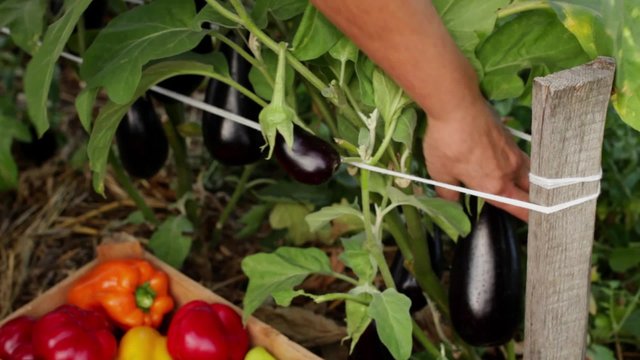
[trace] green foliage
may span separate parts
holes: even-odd
[[[12,189],[16,187],[18,183],[18,169],[11,153],[11,146],[14,139],[26,142],[31,141],[31,135],[28,128],[24,123],[20,122],[16,119],[0,113],[0,127],[3,133],[0,137],[0,192]]]
[[[31,54],[38,48],[38,41],[43,29],[44,22],[43,19],[45,13],[47,0],[4,0],[0,5],[0,28],[5,27],[11,28],[11,36],[15,43],[28,53]]]
[[[409,310],[412,301],[404,295],[399,293],[394,289],[386,289],[385,291],[374,295],[369,307],[368,311],[371,318],[376,321],[376,328],[380,338],[395,359],[406,359],[410,357],[412,349],[412,339],[411,334],[412,328],[411,317]]]
[[[174,267],[179,269],[190,252],[192,241],[190,236],[186,236],[185,233],[193,232],[193,226],[186,216],[170,216],[159,226],[150,239],[149,246],[156,256],[165,262]]]
[[[309,4],[305,11],[300,24],[293,39],[292,46],[292,52],[299,60],[310,60],[315,59],[329,51],[338,40],[341,35],[334,25],[327,20],[313,5]]]

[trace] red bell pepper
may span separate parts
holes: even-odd
[[[211,304],[198,300],[194,300],[184,305],[177,311],[170,324],[167,337],[168,349],[170,354],[174,360],[242,360],[249,349],[249,340],[248,335],[237,312],[227,305],[217,303]]]
[[[34,325],[32,335],[32,341],[37,359],[50,360],[113,360],[117,352],[117,344],[114,336],[111,332],[112,328],[107,318],[101,313],[91,310],[84,310],[72,305],[63,305],[41,318]]]
[[[31,360],[35,359],[31,339],[33,325],[35,320],[26,316],[20,316],[8,322],[0,328],[0,359],[9,360]]]

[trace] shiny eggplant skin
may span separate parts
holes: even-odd
[[[298,127],[294,125],[294,138],[293,145],[291,149],[287,146],[284,140],[281,136],[277,136],[274,152],[277,160],[281,167],[294,179],[299,182],[310,185],[317,185],[325,182],[332,178],[340,164],[340,157],[338,153],[330,144]]]
[[[152,102],[144,97],[140,97],[131,107],[118,126],[116,133],[116,141],[123,166],[128,173],[132,176],[140,178],[149,178],[156,174],[162,167],[166,161],[168,156],[168,141],[161,122],[153,107]]]
[[[251,164],[267,156],[260,150],[265,140],[260,132],[228,119],[203,111],[202,120],[202,131],[204,144],[213,158],[226,165],[237,166]],[[236,89],[216,80],[211,79],[208,84],[205,98],[205,102],[252,120],[257,121],[260,112],[262,107]],[[251,88],[248,76],[251,65],[236,52],[231,50],[228,46],[222,46],[221,50],[227,58],[231,77],[244,87]]]
[[[520,321],[523,296],[523,287],[521,273],[521,266],[517,241],[507,213],[485,202],[477,222],[472,215],[474,222],[472,232],[465,238],[459,240],[454,253],[452,268],[450,273],[449,304],[452,324],[457,332],[464,341],[475,346],[493,346],[505,343],[512,338]]]

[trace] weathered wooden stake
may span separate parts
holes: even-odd
[[[564,360],[585,359],[585,353],[590,281],[590,261],[593,242],[596,205],[596,200],[591,201],[556,213],[547,215],[535,212],[530,212],[529,223],[525,324],[525,359]],[[583,177],[597,174],[601,168],[601,154],[605,119],[616,65],[612,59],[601,57],[590,63],[536,79],[534,85],[531,172],[536,175],[549,178]],[[550,206],[592,194],[598,190],[598,182],[571,185],[554,189],[546,189],[532,184],[530,191],[530,202]]]

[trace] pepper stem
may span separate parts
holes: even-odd
[[[151,308],[157,295],[155,291],[151,287],[150,283],[147,282],[137,287],[135,293],[136,306],[145,312],[148,312]]]

